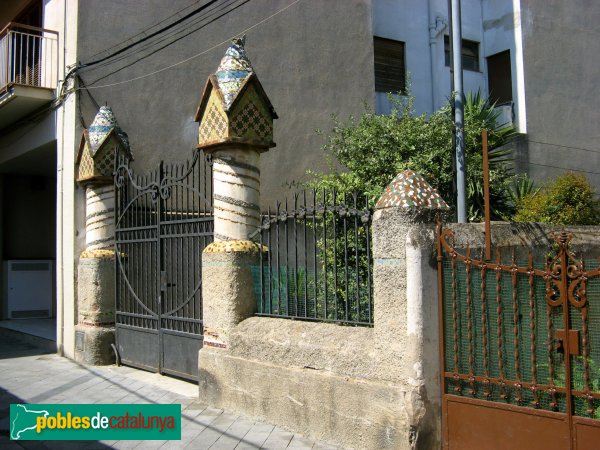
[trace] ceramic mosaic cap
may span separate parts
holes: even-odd
[[[215,74],[221,91],[224,97],[225,110],[228,110],[246,78],[253,74],[253,69],[244,48],[245,36],[234,39],[223,57]]]
[[[112,129],[115,128],[117,133],[129,151],[129,143],[127,135],[119,126],[110,107],[106,106],[102,106],[96,115],[88,130],[88,135],[90,143],[92,156],[94,156],[101,144]]]
[[[447,203],[443,200],[438,192],[419,174],[410,170],[406,170],[397,175],[386,188],[376,205],[377,209],[392,207],[414,207],[432,209],[449,209]]]
[[[228,241],[222,241],[214,242],[210,244],[205,248],[203,252],[208,253],[231,253],[235,252],[250,253],[259,252],[259,244],[252,241],[246,240],[230,240]],[[264,247],[263,252],[267,248],[263,246]]]

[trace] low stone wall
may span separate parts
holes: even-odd
[[[200,399],[211,405],[239,410],[314,437],[330,441],[348,448],[372,448],[429,449],[439,447],[440,437],[439,346],[438,342],[437,283],[434,249],[435,235],[434,214],[399,208],[388,208],[375,212],[373,227],[374,328],[250,316],[256,307],[249,267],[258,254],[235,253],[236,246],[230,246],[230,252],[215,252],[218,243],[203,254],[203,295],[205,303],[205,345],[199,354]]]

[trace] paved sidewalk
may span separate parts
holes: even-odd
[[[197,385],[125,367],[85,367],[65,358],[46,353],[35,345],[0,335],[0,448],[5,449],[120,449],[220,449],[320,449],[335,448],[239,414],[205,406],[198,402]],[[9,405],[12,403],[180,403],[182,407],[182,441],[9,441]]]

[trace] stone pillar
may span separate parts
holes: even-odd
[[[441,427],[440,418],[441,413],[439,359],[439,336],[435,222],[437,215],[447,213],[449,208],[436,191],[419,175],[411,171],[405,171],[398,175],[387,188],[377,204],[373,220],[373,238],[374,330],[376,351],[383,357],[398,361],[400,376],[407,387],[405,398],[405,409],[408,425],[408,435],[402,437],[406,448],[420,449],[439,448]]]
[[[114,341],[115,301],[114,292],[115,288],[114,223],[114,189],[112,185],[95,185],[86,187],[86,250],[81,253],[78,266],[78,323],[75,328],[76,360],[85,364],[97,365],[110,364],[114,361],[111,346]]]
[[[88,130],[84,131],[77,159],[79,166],[77,181],[86,188],[86,233],[85,238],[86,248],[80,255],[78,267],[77,300],[77,313],[78,323],[75,328],[75,359],[83,364],[98,365],[110,364],[115,360],[111,345],[114,341],[115,305],[115,256],[114,251],[115,195],[112,176],[115,152],[119,152],[121,157],[131,159],[127,136],[118,126],[110,108],[102,107]]]
[[[244,48],[244,38],[235,39],[227,50],[216,72],[208,78],[195,119],[199,124],[199,149],[211,155],[213,162],[214,242],[204,250],[202,262],[204,345],[200,352],[199,363],[201,368],[203,354],[209,351],[216,351],[229,345],[229,332],[243,320],[253,315],[256,303],[253,288],[252,268],[258,266],[260,253],[256,244],[248,239],[260,226],[260,172],[258,168],[260,154],[275,146],[273,139],[273,121],[277,116],[252,67]]]

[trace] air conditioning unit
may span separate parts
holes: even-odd
[[[54,292],[54,262],[50,260],[7,260],[6,265],[7,299],[8,319],[45,318],[52,317]]]

